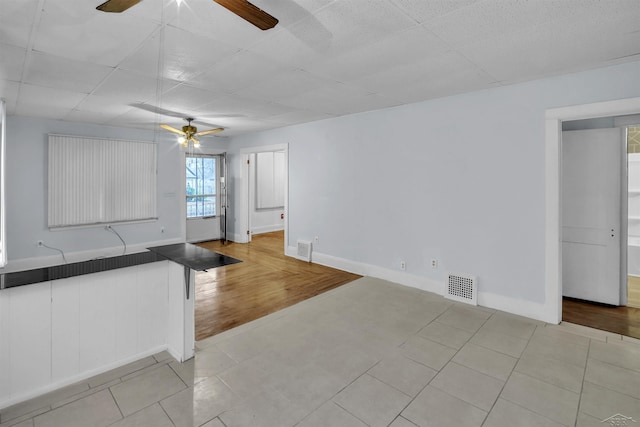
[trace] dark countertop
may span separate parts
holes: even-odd
[[[196,270],[204,270],[235,263],[242,261],[187,243],[180,243],[171,245],[159,246],[151,248],[146,252],[137,253],[54,266],[0,274],[0,289],[5,289],[83,275],[140,265],[160,261],[169,260]]]
[[[217,253],[189,243],[181,243],[177,244],[167,245],[148,248],[151,251],[172,261],[198,271],[203,271],[208,269],[241,262],[243,261]]]

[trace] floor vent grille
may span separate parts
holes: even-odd
[[[457,301],[467,303],[473,305],[477,305],[477,278],[474,276],[455,274],[448,274],[445,297]]]
[[[297,250],[296,257],[301,260],[309,262],[311,261],[311,255],[312,245],[310,241],[298,240],[297,243]]]

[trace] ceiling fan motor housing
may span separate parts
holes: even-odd
[[[182,131],[186,134],[188,138],[192,136],[197,132],[197,128],[193,126],[190,125],[186,125],[182,127]]]

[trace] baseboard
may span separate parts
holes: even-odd
[[[27,258],[13,260],[9,260],[7,264],[4,268],[0,269],[0,273],[7,273],[64,264],[63,260],[60,254],[50,256]],[[103,258],[122,255],[123,250],[123,246],[116,246],[85,251],[65,253],[65,257],[68,263],[79,262],[99,258]],[[138,253],[146,251],[148,247],[165,245],[184,242],[181,238],[168,239],[131,245],[127,245],[126,254]]]
[[[46,385],[12,397],[6,400],[0,402],[0,410],[62,388],[82,381],[111,370],[161,352],[167,350],[167,346],[163,345],[120,360],[115,362],[110,363],[99,368],[93,369]]]
[[[247,239],[246,234],[232,233],[228,233],[226,238],[230,241],[237,243],[247,243]]]
[[[424,277],[388,269],[373,265],[349,260],[317,252],[312,252],[312,262],[360,275],[374,277],[441,295],[445,294],[445,284],[444,279],[442,282]],[[478,291],[478,305],[549,323],[556,323],[545,304],[520,300],[491,293]],[[297,252],[295,247],[289,246],[285,255],[295,258]]]
[[[317,252],[312,252],[312,262],[318,264],[361,275],[379,278],[403,285],[412,287],[442,295],[444,291],[444,284],[428,278],[364,263],[354,261]],[[297,251],[295,247],[289,246],[285,255],[295,258]]]
[[[557,323],[553,318],[548,315],[548,311],[546,305],[542,303],[537,303],[513,298],[486,292],[478,291],[478,305],[489,308],[498,310],[548,323]]]
[[[282,231],[285,229],[284,228],[283,224],[273,224],[275,225],[270,225],[258,227],[252,227],[251,232],[253,235],[266,233],[278,231]]]

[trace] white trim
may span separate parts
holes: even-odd
[[[362,263],[317,252],[313,252],[312,257],[314,263],[365,276],[375,277],[436,294],[441,296],[445,295],[445,280],[438,281],[424,277],[393,270],[369,264]],[[494,294],[478,291],[478,305],[489,308],[531,318],[536,320],[545,321],[545,309],[544,304],[521,300]],[[295,258],[296,252],[296,247],[288,246],[286,255]]]
[[[603,102],[549,109],[545,113],[545,250],[545,302],[543,306],[543,313],[540,320],[557,324],[562,321],[562,298],[561,275],[562,271],[560,222],[561,214],[561,194],[560,190],[561,178],[560,168],[561,160],[561,131],[562,121],[636,114],[640,113],[640,98],[628,98]]]
[[[253,235],[272,232],[285,230],[284,229],[283,225],[277,224],[273,224],[275,225],[270,225],[259,227],[254,227],[252,231]]]

